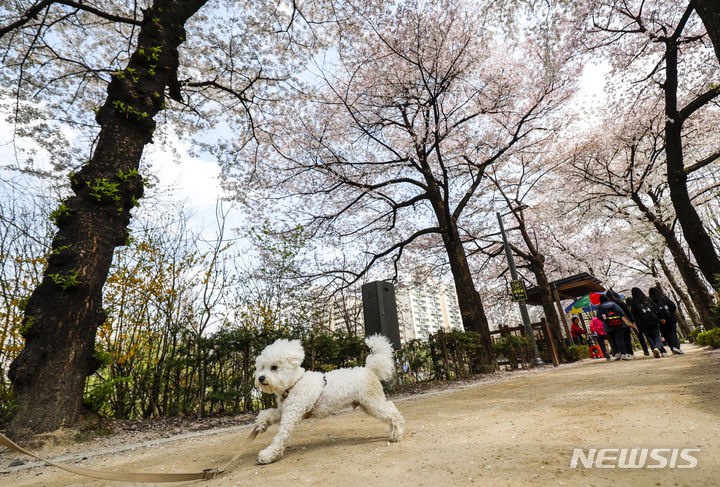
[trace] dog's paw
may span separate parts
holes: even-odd
[[[255,429],[260,433],[261,433],[267,430],[269,426],[273,423],[271,410],[262,410],[258,415],[255,421]]]
[[[397,442],[401,441],[404,437],[404,422],[398,422],[391,427],[390,436],[389,440],[392,442]]]
[[[280,458],[282,451],[278,451],[269,447],[262,450],[258,453],[257,461],[261,464],[268,464],[273,462]]]

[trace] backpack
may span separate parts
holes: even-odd
[[[659,318],[666,320],[668,322],[672,322],[676,321],[675,314],[676,307],[673,302],[667,299],[655,301],[656,306],[658,310],[658,314]]]
[[[622,317],[614,311],[609,311],[608,313],[603,315],[605,322],[608,326],[612,328],[621,327],[623,324]]]

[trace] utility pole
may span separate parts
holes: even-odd
[[[540,356],[528,313],[524,300],[517,300],[520,310],[526,335],[529,339],[532,347],[533,355],[533,366],[542,366],[546,365]],[[514,281],[518,280],[518,276],[514,261],[513,255],[508,242],[502,220],[502,215],[498,212],[496,212],[497,217],[506,255],[512,278]]]

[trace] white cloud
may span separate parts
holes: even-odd
[[[148,176],[152,175],[157,182],[157,186],[145,194],[149,197],[151,193],[159,195],[161,199],[168,203],[181,202],[190,215],[188,223],[190,229],[201,234],[203,238],[212,241],[217,237],[219,218],[218,210],[227,214],[225,218],[225,238],[233,238],[237,229],[242,235],[248,225],[246,215],[242,208],[228,201],[223,201],[221,209],[217,207],[218,201],[227,196],[220,183],[220,166],[215,162],[196,157],[190,154],[190,146],[171,132],[155,143],[148,145],[145,149],[141,174]],[[152,220],[153,214],[145,215]]]
[[[191,207],[201,212],[214,210],[217,199],[224,194],[220,184],[220,169],[216,163],[192,156],[188,153],[187,145],[171,134],[164,143],[147,145],[144,158],[150,173],[157,178],[160,189],[168,188],[172,193],[172,200],[187,201]]]

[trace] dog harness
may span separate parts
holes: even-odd
[[[309,419],[312,415],[312,410],[316,407],[323,395],[325,388],[327,385],[327,378],[325,374],[323,374],[323,390],[313,406],[308,413],[307,412],[303,419]],[[291,390],[295,384],[289,388],[282,393],[280,401],[284,401],[287,398]]]

